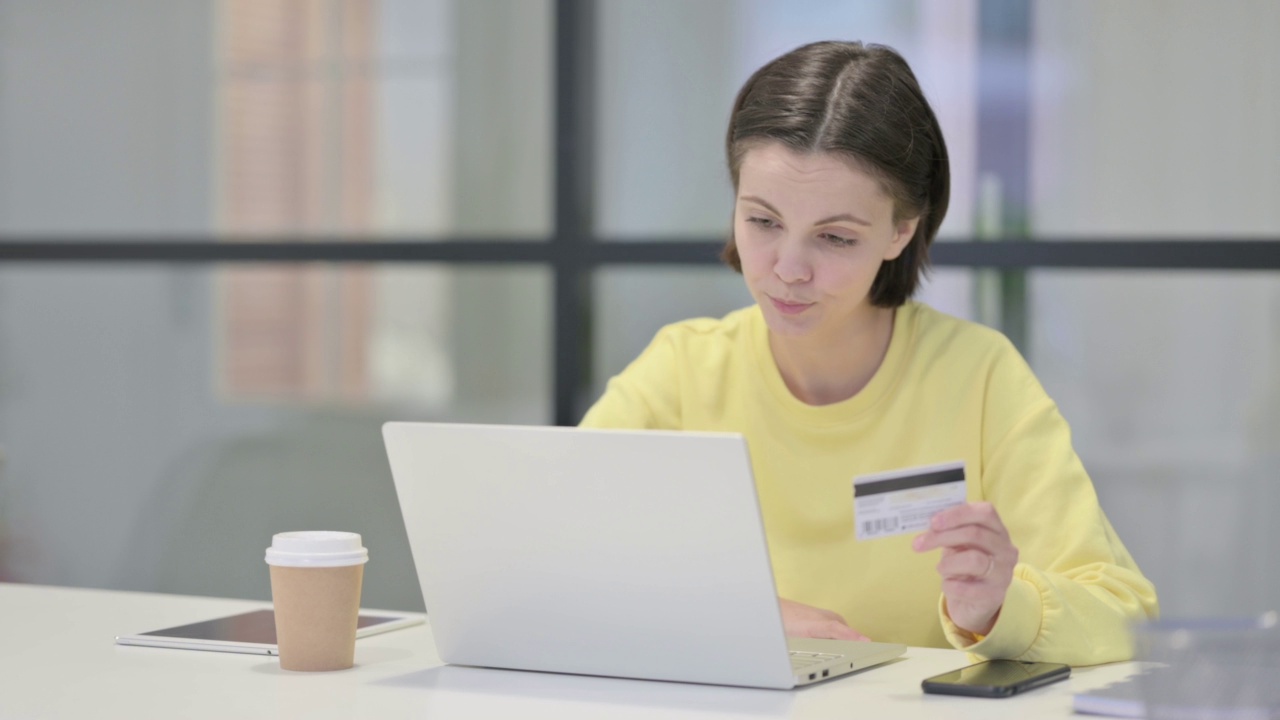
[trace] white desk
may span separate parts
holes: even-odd
[[[113,637],[264,607],[261,602],[48,587],[0,583],[0,718],[300,717],[313,718],[556,718],[773,718],[1046,718],[1070,716],[1071,691],[1092,688],[1125,677],[1132,669],[1129,663],[1076,670],[1071,680],[1009,699],[992,700],[922,695],[920,679],[968,664],[960,651],[914,648],[893,664],[794,691],[773,691],[441,666],[426,625],[358,640],[354,669],[333,673],[286,673],[267,656],[116,646]]]

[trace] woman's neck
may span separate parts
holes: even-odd
[[[769,332],[769,346],[784,383],[796,398],[809,405],[820,406],[840,402],[853,397],[870,383],[887,353],[893,332],[895,309],[872,307],[865,319],[837,336],[784,337]]]

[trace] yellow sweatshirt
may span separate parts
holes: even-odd
[[[1081,665],[1128,659],[1132,653],[1127,624],[1159,613],[1154,587],[1141,573],[1101,510],[1092,483],[1072,447],[1068,425],[1012,344],[998,332],[939,313],[925,305],[910,302],[897,310],[886,358],[868,385],[851,399],[827,406],[810,406],[796,399],[786,386],[769,351],[766,325],[758,306],[737,311],[720,320],[696,319],[664,327],[644,352],[608,385],[605,393],[583,420],[584,427],[729,431],[744,434],[748,443],[779,596],[840,613],[852,627],[874,640],[937,647],[951,645],[985,657],[1052,661]],[[857,475],[956,460],[966,461],[968,500],[993,503],[1021,556],[997,623],[986,637],[976,639],[949,621],[942,596],[937,551],[919,554],[911,549],[912,534],[859,543],[855,540],[851,481]]]

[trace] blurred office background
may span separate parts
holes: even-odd
[[[274,530],[327,527],[361,531],[372,553],[364,596],[369,607],[422,608],[378,431],[383,420],[424,419],[540,424],[571,423],[662,324],[697,315],[717,316],[750,302],[738,276],[713,262],[732,207],[721,145],[729,106],[738,86],[763,62],[806,41],[841,37],[891,44],[911,61],[946,130],[954,170],[952,203],[923,299],[951,313],[998,327],[1014,338],[1062,409],[1108,513],[1173,614],[1244,613],[1280,606],[1280,472],[1280,45],[1280,5],[1270,0],[1076,0],[112,0],[0,0],[0,581],[268,598],[262,552]]]

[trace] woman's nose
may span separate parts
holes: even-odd
[[[812,274],[812,266],[802,241],[796,240],[784,239],[778,247],[774,268],[775,275],[782,281],[790,284],[809,281]]]

